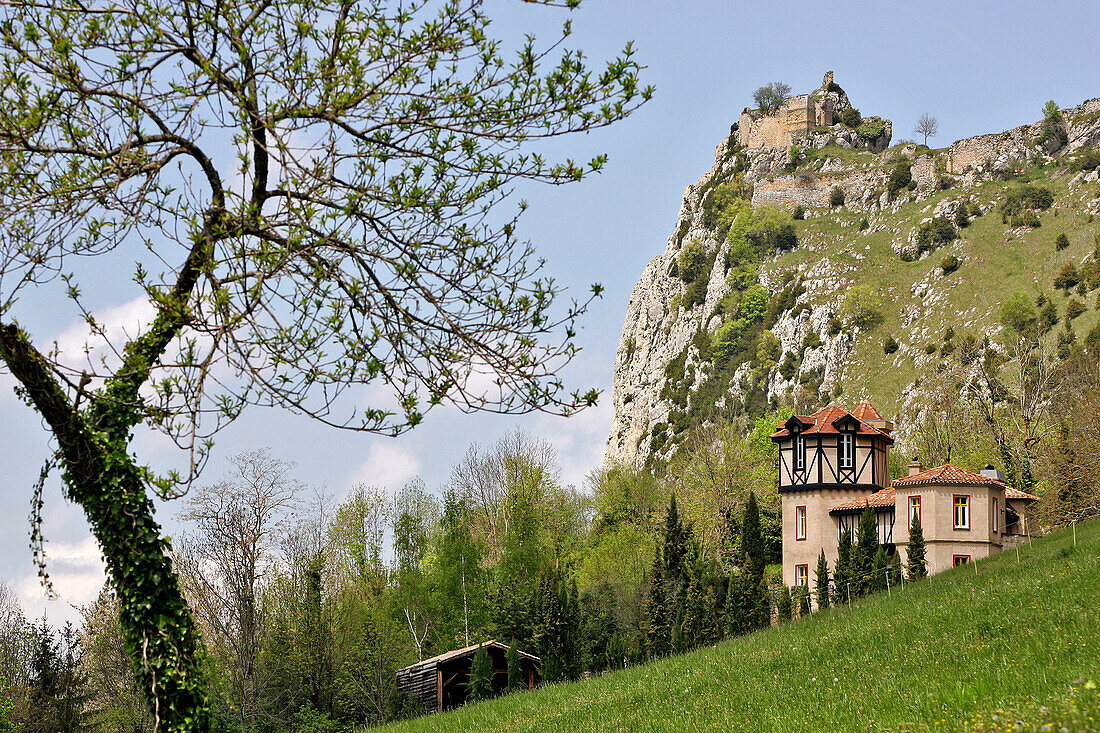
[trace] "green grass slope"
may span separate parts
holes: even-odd
[[[794,272],[816,277],[843,277],[851,283],[867,284],[884,299],[884,323],[857,337],[855,351],[847,359],[840,385],[854,397],[868,396],[885,415],[897,415],[901,391],[919,374],[918,362],[937,360],[924,353],[929,343],[941,347],[943,334],[949,326],[960,335],[989,333],[997,329],[1000,304],[1015,292],[1052,297],[1062,321],[1055,330],[1063,330],[1068,296],[1052,286],[1055,275],[1066,263],[1080,264],[1093,254],[1100,236],[1100,219],[1088,213],[1089,204],[1100,194],[1100,184],[1068,185],[1074,174],[1049,166],[1031,171],[1025,179],[1049,189],[1056,199],[1053,208],[1038,213],[1041,227],[1017,229],[1003,223],[998,208],[1008,190],[1021,182],[984,182],[974,186],[937,192],[928,198],[870,215],[870,230],[860,232],[858,224],[865,214],[839,209],[797,223],[799,247],[772,260],[764,267],[778,276]],[[994,209],[959,231],[960,239],[912,263],[903,261],[891,247],[893,241],[904,241],[941,201],[962,198]],[[1080,339],[1100,320],[1100,304],[1094,292],[1071,295],[1086,304],[1088,310],[1072,322]],[[956,255],[963,263],[955,273],[945,276],[936,272],[947,255]],[[911,349],[891,355],[884,354],[882,345],[888,335]],[[810,297],[816,306],[844,294],[829,290]],[[1053,243],[1059,234],[1066,234],[1071,246],[1059,252]]]
[[[577,683],[550,686],[389,727],[395,731],[665,731],[698,730],[751,731],[1100,730],[1100,527],[1097,521],[1077,527],[1075,547],[1071,531],[1061,531],[1026,547],[944,573],[891,594],[878,596],[696,652]]]

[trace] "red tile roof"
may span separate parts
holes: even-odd
[[[861,497],[839,504],[831,509],[830,512],[842,513],[854,511],[861,511],[868,505],[873,508],[878,508],[893,507],[895,504],[895,491],[891,486],[873,493],[868,496]]]
[[[885,420],[868,400],[863,400],[851,414],[861,421],[878,420]]]
[[[868,420],[882,420],[873,406],[865,400],[857,409],[857,413],[862,410],[863,418],[835,405],[830,405],[809,416],[797,415],[793,418],[809,426],[800,433],[804,435],[817,434],[837,434],[841,431],[836,428],[834,423],[847,416],[858,422],[857,434],[879,436],[893,442],[888,433],[871,425]],[[790,420],[777,424],[777,431],[771,435],[772,440],[788,437],[793,433],[785,426]]]
[[[907,476],[893,480],[893,486],[926,485],[934,484],[945,485],[974,485],[1003,486],[1005,482],[948,464],[944,464],[935,468],[926,470],[912,476]]]
[[[1011,487],[1005,486],[1005,498],[1007,499],[1033,501],[1038,501],[1039,497],[1030,494]]]

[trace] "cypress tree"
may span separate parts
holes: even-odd
[[[837,605],[847,602],[850,596],[851,572],[852,537],[850,530],[842,534],[838,547],[838,558],[834,573],[834,585],[835,591],[834,600]]]
[[[778,622],[782,623],[791,620],[792,616],[792,600],[789,587],[784,584],[781,588],[777,606],[777,610]]]
[[[888,562],[885,547],[880,544],[873,557],[873,571],[871,588],[875,591],[885,591],[887,588],[887,569]]]
[[[582,635],[583,621],[576,578],[571,578],[569,584],[562,582],[562,588],[566,593],[566,608],[563,644],[565,653],[565,671],[568,679],[578,679],[582,672],[583,655],[582,650]]]
[[[823,549],[820,551],[816,574],[816,597],[817,605],[819,610],[828,608],[829,604],[829,577],[828,564]]]
[[[799,617],[804,618],[810,615],[811,611],[810,591],[808,585],[804,585],[799,587]]]
[[[565,678],[567,671],[565,640],[566,633],[567,595],[564,591],[560,571],[551,568],[544,571],[538,583],[537,600],[535,612],[536,620],[533,638],[541,660],[540,670],[542,678],[549,681],[559,681]]]
[[[925,558],[925,543],[919,517],[914,517],[910,528],[908,550],[908,557],[907,578],[912,581],[927,577],[927,566]]]
[[[506,656],[507,678],[507,692],[514,692],[523,688],[523,677],[522,672],[521,659],[517,648],[515,639],[513,639],[508,649]]]
[[[678,513],[675,494],[672,494],[666,518],[664,545],[665,577],[666,581],[679,580],[687,547],[687,540],[684,527]]]
[[[470,676],[467,686],[467,701],[472,702],[489,698],[492,693],[492,662],[486,644],[480,644],[473,657]]]
[[[877,532],[877,523],[874,510],[867,503],[860,518],[857,537],[857,543],[852,554],[852,573],[854,577],[853,588],[860,595],[865,595],[875,589],[874,571],[875,567],[875,555],[879,547]]]
[[[670,625],[664,585],[663,568],[664,564],[659,545],[655,550],[655,556],[647,592],[644,611],[644,651],[651,660],[668,655],[670,648]]]

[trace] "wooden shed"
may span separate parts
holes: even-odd
[[[426,710],[446,710],[465,704],[473,657],[479,646],[486,645],[492,662],[493,675],[492,684],[495,693],[503,692],[507,684],[507,645],[495,640],[490,640],[483,643],[447,652],[398,670],[396,674],[397,688],[414,696]],[[540,658],[519,650],[522,673],[521,678],[528,689],[532,689],[539,680],[538,669]]]

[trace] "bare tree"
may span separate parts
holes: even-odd
[[[187,578],[194,583],[190,598],[217,651],[221,652],[227,668],[242,731],[253,730],[259,718],[262,680],[258,679],[257,661],[265,628],[263,609],[259,601],[263,585],[278,568],[280,544],[293,519],[302,485],[291,476],[292,464],[273,458],[265,449],[240,454],[231,460],[233,471],[220,483],[198,488],[188,498],[180,518],[192,522],[195,530],[188,532],[181,544]]]
[[[927,145],[929,137],[934,137],[938,132],[938,120],[928,113],[923,113],[914,127],[914,134],[924,136],[924,145]]]
[[[503,511],[509,487],[515,485],[521,467],[535,467],[541,479],[556,485],[560,476],[557,455],[554,449],[547,441],[535,438],[523,431],[517,430],[504,436],[486,451],[475,443],[470,445],[462,461],[452,469],[451,483],[460,496],[471,502],[478,510],[492,558],[498,560],[503,538],[507,530],[507,513]]]

